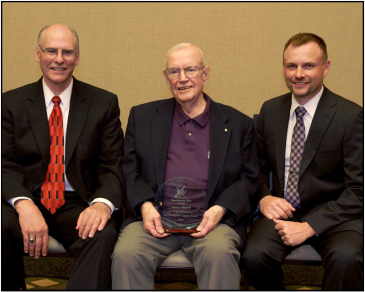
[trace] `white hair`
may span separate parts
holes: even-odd
[[[167,51],[166,62],[166,68],[167,66],[167,59],[170,53],[174,51],[179,51],[177,50],[183,49],[189,47],[193,47],[197,49],[201,53],[202,61],[202,65],[205,66],[205,61],[203,51],[198,47],[190,43],[181,43],[179,44],[178,44],[169,49],[168,53]]]

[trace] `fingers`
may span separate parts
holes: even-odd
[[[79,236],[85,240],[87,237],[92,238],[95,234],[97,230],[102,231],[105,226],[110,218],[111,217],[110,212],[110,208],[106,205],[99,202],[92,205],[83,211],[80,215],[77,224],[76,228],[79,232]]]
[[[292,211],[293,213],[295,210],[295,208],[293,208],[291,204],[284,199],[280,198],[276,198],[271,200],[270,204],[268,204],[264,210],[264,214],[268,219],[272,220],[273,218],[278,219],[288,219],[293,217]]]
[[[44,234],[42,240],[42,255],[45,256],[46,256],[48,251],[48,247],[49,239],[48,232]]]
[[[144,222],[144,231],[149,233],[153,236],[157,238],[164,238],[170,235],[170,233],[164,233],[164,231],[161,224],[162,232],[163,233],[157,232],[155,224],[155,220],[154,222]]]
[[[43,236],[37,235],[35,241],[34,245],[35,245],[34,253],[34,257],[36,258],[40,258],[38,257],[40,256],[43,242]]]
[[[163,234],[164,232],[164,230],[162,226],[161,219],[159,218],[155,218],[154,221],[154,223],[156,230],[159,234]]]

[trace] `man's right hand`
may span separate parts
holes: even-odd
[[[292,212],[294,212],[295,208],[287,201],[285,199],[269,195],[261,199],[259,203],[261,212],[264,215],[269,219],[272,220],[273,218],[278,219],[285,219],[292,218],[293,216]]]
[[[19,215],[19,222],[23,236],[24,250],[25,254],[29,252],[29,256],[33,256],[39,259],[41,252],[43,256],[47,256],[48,246],[48,227],[40,211],[36,205],[32,201],[25,199],[20,199],[15,202],[14,206],[16,210]],[[30,243],[30,238],[34,238],[34,243]]]
[[[144,231],[149,233],[153,236],[157,238],[162,238],[166,237],[170,235],[170,233],[164,233],[164,231],[161,222],[161,217],[159,213],[156,209],[151,202],[147,201],[142,204],[141,209],[142,216],[143,220],[143,227]]]

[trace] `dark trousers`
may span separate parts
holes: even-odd
[[[78,232],[75,228],[79,214],[89,206],[75,193],[66,192],[65,197],[67,202],[53,215],[40,203],[39,199],[35,199],[35,203],[44,217],[49,229],[49,234],[59,241],[64,246],[67,251],[75,257],[72,267],[67,289],[72,290],[108,290],[111,286],[111,256],[118,236],[116,220],[112,217],[101,232],[97,231],[93,238],[88,238],[84,240],[78,236]],[[24,269],[23,258],[24,254],[23,243],[23,238],[20,227],[18,215],[15,209],[6,202],[2,202],[2,279],[1,286],[2,290],[19,290],[24,282]]]
[[[322,290],[363,290],[363,236],[357,232],[353,231],[343,231],[339,232],[329,232],[325,235],[311,237],[302,244],[311,244],[321,256],[325,271],[322,286]],[[284,244],[274,227],[275,223],[261,214],[248,235],[248,240],[245,247],[243,255],[243,265],[249,279],[256,290],[285,290],[283,283],[283,273],[281,267],[283,261],[293,248],[285,245]],[[290,220],[300,222],[297,214]]]

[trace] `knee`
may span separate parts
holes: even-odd
[[[327,265],[335,264],[338,267],[343,267],[343,268],[351,266],[360,264],[362,267],[363,257],[362,248],[351,245],[347,245],[345,248],[342,246],[336,246],[336,247],[331,249],[331,250],[323,259],[324,264]]]
[[[111,244],[114,246],[116,242],[118,237],[118,233],[115,226],[112,224],[107,224],[102,231],[97,231],[94,236],[96,240],[102,243]]]
[[[240,258],[240,254],[236,247],[224,240],[217,240],[217,241],[211,244],[209,244],[201,248],[199,252],[203,257],[205,260],[205,264],[209,264],[207,263],[214,264],[212,263],[219,265],[226,262],[228,258],[231,258],[233,262],[234,261],[238,263]]]
[[[138,262],[139,255],[138,250],[135,243],[129,241],[125,242],[126,241],[118,239],[117,244],[116,243],[114,250],[112,254],[112,259],[113,265],[122,263],[124,265],[129,265],[127,264],[134,265]]]

